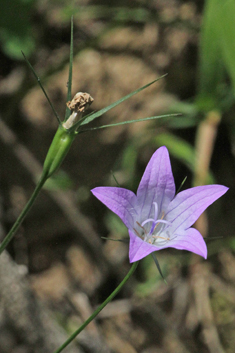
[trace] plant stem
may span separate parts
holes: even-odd
[[[39,193],[47,179],[47,174],[43,173],[39,181],[36,186],[34,191],[31,197],[27,203],[19,216],[9,232],[2,242],[0,246],[0,254],[2,253],[9,243],[18,229],[22,223],[24,219],[34,203]]]
[[[71,343],[76,337],[99,313],[118,293],[137,268],[138,262],[134,262],[136,263],[133,263],[131,268],[128,273],[123,280],[118,286],[105,301],[101,304],[85,322],[68,338],[54,353],[59,353]]]

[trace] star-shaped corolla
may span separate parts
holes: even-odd
[[[91,190],[94,195],[111,210],[119,216],[128,229],[130,238],[129,257],[131,263],[139,260],[155,251],[170,247],[182,250],[187,250],[207,258],[207,248],[204,240],[201,234],[196,229],[191,227],[207,207],[224,194],[229,189],[221,185],[212,185],[200,186],[188,189],[178,193],[175,197],[175,184],[173,176],[168,151],[165,146],[158,148],[151,158],[147,166],[140,183],[136,195],[132,191],[119,187],[98,187]]]

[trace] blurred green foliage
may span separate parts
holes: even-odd
[[[22,50],[27,56],[31,54],[35,48],[35,40],[32,33],[31,10],[34,4],[35,0],[1,0],[0,9],[0,39],[3,51],[5,52],[5,54],[13,59],[19,60],[23,60],[21,52]]]
[[[233,1],[207,0],[205,4],[200,44],[199,78],[197,104],[199,105],[202,110],[206,112],[213,109],[220,109],[225,110],[233,102],[228,100],[228,94],[231,99],[231,94],[228,93],[231,89],[235,94],[235,43],[234,39],[235,27],[235,2]],[[226,74],[228,75],[231,86],[226,84]]]

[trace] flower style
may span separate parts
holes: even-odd
[[[94,195],[111,210],[119,216],[128,229],[130,238],[129,257],[131,263],[139,260],[155,251],[170,247],[182,250],[187,250],[207,258],[207,248],[204,240],[199,231],[191,227],[206,208],[225,193],[229,189],[221,185],[210,185],[194,187],[180,192],[175,196],[175,184],[173,176],[168,151],[165,146],[158,148],[151,158],[147,166],[140,183],[136,195],[132,191],[118,187],[98,187],[91,190]]]

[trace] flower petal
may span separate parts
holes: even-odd
[[[172,247],[179,250],[186,250],[197,254],[205,258],[206,260],[207,256],[207,247],[203,237],[202,236],[199,231],[193,228],[189,228],[189,229],[182,233],[182,235],[177,235],[174,240],[169,241],[167,248],[168,247]]]
[[[200,186],[185,190],[179,193],[170,204],[167,211],[165,216],[166,220],[172,222],[171,232],[175,233],[177,231],[181,230],[185,230],[193,225],[198,218],[204,211],[207,207],[224,194],[228,189],[227,187],[220,185],[208,185],[204,186]]]
[[[186,250],[192,252],[201,256],[207,259],[207,247],[203,237],[202,236],[199,231],[193,228],[189,228],[181,234],[177,234],[175,238],[169,241],[166,245],[159,247],[150,244],[145,242],[140,238],[135,235],[129,230],[130,240],[129,255],[130,263],[137,261],[145,257],[151,253],[157,251],[168,248],[174,248],[180,250]]]
[[[144,241],[136,235],[129,231],[130,238],[129,253],[129,257],[130,263],[140,260],[148,255],[153,252],[159,249],[156,248],[156,247]]]
[[[175,187],[174,178],[172,172],[171,165],[167,148],[164,146],[158,149],[153,155],[150,160],[146,168],[138,188],[137,194],[138,206],[138,210],[141,217],[141,222],[149,218],[154,215],[154,211],[153,202],[156,202],[158,204],[159,212],[166,209],[169,203],[173,198],[175,194]]]
[[[135,219],[137,213],[135,209],[136,195],[131,191],[123,188],[115,187],[98,187],[91,190],[94,196],[97,198],[111,210],[119,216],[123,222],[129,229],[133,227],[134,221],[134,217]]]

